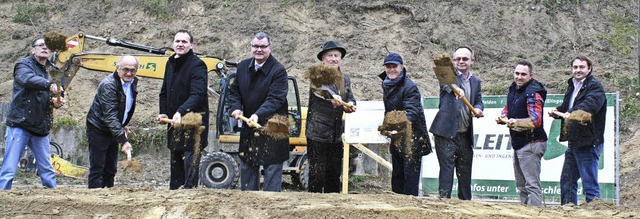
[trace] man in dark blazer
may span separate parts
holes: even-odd
[[[206,127],[201,136],[199,151],[195,151],[194,147],[195,141],[195,131],[190,130],[176,129],[167,124],[167,145],[171,151],[171,172],[170,189],[179,189],[182,185],[186,189],[197,187],[198,182],[199,162],[201,153],[207,145],[209,123],[209,110],[207,94],[207,71],[206,64],[198,57],[194,53],[192,49],[194,41],[190,32],[186,30],[179,30],[175,35],[172,46],[175,52],[167,61],[162,87],[159,96],[159,103],[160,113],[157,118],[160,124],[162,119],[171,116],[172,120],[172,124],[180,123],[183,116],[187,113],[192,112],[202,114],[202,125]]]
[[[457,96],[450,86],[446,85],[440,85],[440,91],[439,110],[434,119],[429,131],[433,133],[436,152],[438,159],[440,168],[439,175],[439,196],[445,198],[450,198],[452,189],[454,168],[457,173],[458,181],[458,198],[462,200],[470,200],[472,196],[471,193],[471,172],[473,156],[473,122],[472,117],[482,117],[484,106],[482,102],[481,91],[481,81],[471,73],[471,67],[474,62],[474,53],[469,47],[460,47],[453,53],[453,63],[457,70],[457,86],[462,89],[461,96]],[[474,108],[472,112],[461,100],[462,96],[466,97]]]
[[[263,125],[274,115],[286,116],[288,104],[286,97],[288,92],[287,71],[271,54],[271,42],[270,37],[267,33],[259,32],[252,38],[251,45],[252,57],[242,60],[238,65],[236,77],[231,85],[229,99],[232,111],[230,116],[238,119],[239,115],[245,116],[251,121]],[[264,170],[264,180],[263,191],[281,192],[283,162],[289,158],[289,147],[287,138],[275,138],[258,131],[255,127],[251,127],[250,122],[246,122],[242,127],[240,136],[241,190],[259,190],[260,182],[260,165]]]
[[[128,127],[126,126],[129,122],[134,114],[138,80],[136,76],[139,64],[136,58],[132,56],[122,56],[118,62],[116,71],[112,74],[104,78],[99,85],[98,89],[86,119],[87,133],[89,148],[89,156],[90,166],[88,178],[88,188],[102,188],[114,186],[114,178],[117,171],[118,151],[118,145],[122,144],[122,152],[131,151],[132,147],[127,137]]]

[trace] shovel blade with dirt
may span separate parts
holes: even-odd
[[[344,106],[348,108],[352,108],[355,107],[351,104],[338,99],[334,99],[334,95],[337,95],[331,87],[334,86],[343,93],[346,92],[346,88],[344,86],[344,80],[341,72],[336,68],[320,63],[310,65],[305,73],[305,77],[309,78],[311,82],[311,89],[313,93],[317,96],[338,101]]]
[[[143,170],[143,166],[139,161],[133,160],[132,159],[131,150],[127,150],[126,152],[127,156],[127,160],[123,161],[121,165],[124,172],[129,170],[137,172],[141,172]]]
[[[450,56],[446,53],[439,55],[433,59],[435,66],[433,69],[440,84],[442,84],[450,86],[457,96],[461,96],[461,89],[457,85],[457,76]],[[468,107],[473,115],[477,117],[474,107],[470,103],[466,98],[467,97],[462,96],[461,100],[462,100],[464,104]]]
[[[284,138],[288,138],[290,133],[288,120],[286,116],[280,115],[275,115],[269,119],[264,127],[257,123],[249,120],[249,119],[242,115],[238,115],[238,118],[245,122],[250,122],[251,127],[256,128],[268,135],[272,137],[280,139]]]

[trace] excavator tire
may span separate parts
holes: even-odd
[[[213,153],[209,153],[203,157],[200,163],[199,174],[201,183],[205,186],[209,188],[223,189],[227,189],[236,188],[240,173],[238,164],[231,155],[223,152],[215,152]]]
[[[308,189],[309,181],[309,162],[306,155],[301,158],[300,162],[300,171],[296,173],[291,174],[292,183],[297,187],[302,190],[306,191]]]

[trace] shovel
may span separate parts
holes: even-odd
[[[331,89],[330,85],[337,85],[339,89],[344,90],[344,80],[341,72],[336,68],[319,63],[309,66],[305,74],[305,76],[311,80],[312,87],[312,91],[320,96],[338,101],[345,107],[350,108],[355,107],[351,104],[334,98],[335,92]]]
[[[462,100],[465,105],[469,108],[472,114],[476,117],[479,117],[475,113],[475,109],[465,97],[461,95],[461,89],[457,85],[457,76],[454,69],[451,59],[447,53],[440,55],[433,59],[435,66],[433,69],[440,84],[445,84],[450,86],[457,96],[462,96]]]
[[[127,158],[126,162],[125,160],[124,162],[122,166],[123,166],[123,171],[127,171],[129,169],[136,172],[139,172],[143,170],[143,167],[141,163],[132,159],[131,150],[126,150]]]
[[[289,137],[290,129],[289,131],[287,116],[275,115],[269,119],[264,127],[254,121],[250,121],[249,119],[242,115],[238,115],[238,118],[245,122],[249,122],[251,127],[256,128],[270,136],[276,138],[280,139]]]

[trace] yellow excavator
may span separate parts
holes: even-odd
[[[234,69],[238,64],[234,62],[230,62],[216,56],[197,54],[206,64],[209,73],[218,81],[213,88],[209,87],[209,93],[218,97],[215,115],[216,120],[215,130],[215,138],[209,140],[206,154],[202,157],[200,165],[200,181],[204,186],[212,188],[236,188],[239,177],[239,134],[238,121],[228,116],[231,110],[228,102],[229,86],[235,77]],[[110,73],[116,70],[116,64],[121,55],[112,53],[85,51],[85,43],[87,39],[106,43],[107,45],[126,48],[144,52],[146,54],[134,54],[140,65],[136,76],[151,78],[162,79],[164,75],[165,65],[170,55],[174,53],[170,48],[156,48],[144,45],[133,43],[110,37],[99,37],[85,34],[81,32],[67,37],[66,42],[67,50],[54,54],[51,59],[61,70],[60,75],[55,75],[64,87],[68,87],[79,68]],[[290,158],[284,164],[283,170],[286,175],[291,175],[293,183],[303,189],[308,187],[308,163],[306,153],[306,140],[304,133],[307,110],[301,106],[297,83],[294,77],[289,77],[289,92],[287,98],[289,104],[288,113],[290,132],[289,142],[290,146]]]

